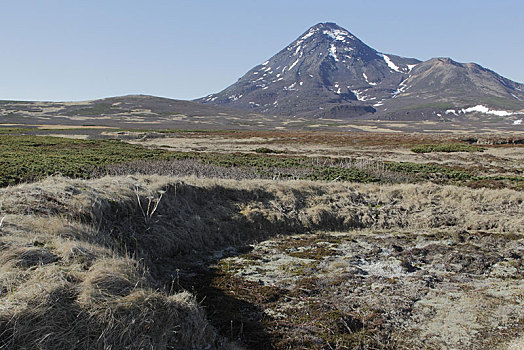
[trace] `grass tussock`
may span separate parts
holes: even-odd
[[[405,228],[416,229],[453,227],[464,230],[478,230],[517,235],[524,234],[524,198],[522,192],[508,190],[472,189],[426,183],[387,185],[292,181],[288,182],[220,180],[150,176],[106,177],[95,180],[73,180],[60,177],[50,178],[42,182],[0,189],[0,216],[7,215],[0,232],[0,349],[18,348],[65,349],[75,348],[112,349],[173,349],[236,348],[210,325],[202,308],[189,292],[173,292],[172,286],[176,281],[175,265],[192,257],[230,246],[239,246],[277,234],[306,233],[317,229],[327,230]],[[322,251],[314,251],[311,256],[323,255]]]

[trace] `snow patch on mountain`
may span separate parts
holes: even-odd
[[[291,70],[299,63],[300,59],[297,59],[289,68],[288,70],[290,71]]]
[[[294,89],[296,85],[295,81],[294,83],[293,83],[290,85],[286,87],[284,87],[284,90],[297,90],[295,89]]]
[[[233,95],[229,96],[229,98],[228,99],[232,101],[235,101],[239,99],[244,95],[241,94],[239,95]]]
[[[493,115],[500,116],[510,116],[514,114],[514,113],[506,111],[491,110],[487,107],[482,105],[477,105],[477,106],[466,108],[468,109],[462,109],[462,113],[480,112],[480,113]]]
[[[370,82],[367,75],[365,74],[367,73],[363,73],[363,76],[365,80],[368,84],[374,86],[378,84],[374,82]]]
[[[367,100],[367,96],[364,95],[362,91],[356,90],[350,90],[357,98],[357,100],[361,101],[365,101]]]
[[[318,31],[314,29],[310,29],[306,34],[299,38],[299,40],[304,40],[314,35],[314,34]]]
[[[329,56],[333,57],[336,62],[340,61],[339,60],[337,56],[337,52],[336,47],[333,43],[331,43],[329,51]]]
[[[513,123],[513,125],[521,125],[523,121],[523,119],[517,119],[519,120],[515,120]]]
[[[382,57],[390,69],[391,69],[397,72],[402,73],[400,69],[390,58],[390,57],[382,53],[376,53],[381,57]]]
[[[397,90],[393,92],[392,97],[394,98],[398,97],[398,94],[405,92],[408,87],[405,82],[406,82],[407,79],[405,79],[401,81]]]
[[[453,114],[457,117],[460,113],[464,114],[478,112],[476,113],[481,113],[490,115],[494,115],[498,116],[503,117],[514,115],[519,113],[510,112],[502,110],[492,110],[485,106],[481,105],[477,105],[475,106],[458,110],[450,109],[445,112],[447,114]]]
[[[323,33],[324,34],[330,37],[331,39],[339,41],[344,41],[348,38],[353,39],[355,38],[348,32],[344,30],[336,29],[331,29],[327,30],[324,30]]]

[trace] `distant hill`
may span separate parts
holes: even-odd
[[[130,96],[113,97],[90,101],[74,102],[37,102],[15,101],[0,101],[0,123],[24,124],[77,125],[87,125],[91,124],[134,128],[147,127],[164,128],[187,127],[204,128],[221,128],[234,127],[236,121],[246,122],[263,120],[265,116],[255,112],[236,110],[224,107],[202,104],[197,102],[171,99],[144,95],[128,95]]]

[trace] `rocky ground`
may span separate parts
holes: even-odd
[[[203,302],[212,321],[220,331],[254,349],[354,349],[484,349],[505,348],[505,343],[524,331],[524,287],[523,270],[524,240],[522,236],[450,229],[414,232],[386,231],[317,232],[309,234],[277,237],[240,250],[228,250],[216,254],[214,262],[180,267],[178,286],[191,289],[204,298]]]

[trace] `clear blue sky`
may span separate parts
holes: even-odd
[[[197,98],[221,90],[235,81],[252,67],[263,62],[295,39],[311,26],[319,22],[336,22],[379,51],[425,60],[437,56],[447,56],[461,62],[476,62],[515,81],[524,82],[524,0],[442,0],[438,1],[412,0],[382,1],[272,0],[258,1],[242,0],[224,1],[96,0],[0,0],[0,99],[70,101],[140,93],[183,99]]]

